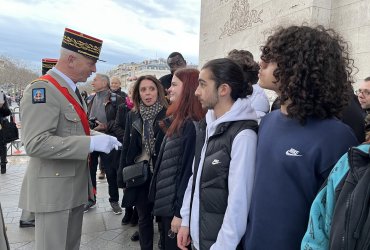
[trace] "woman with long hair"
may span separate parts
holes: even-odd
[[[125,102],[118,106],[118,108],[115,122],[115,126],[121,129],[117,129],[115,130],[122,133],[116,134],[116,135],[120,142],[123,143],[124,134],[126,122],[126,118],[128,114],[133,107],[134,105],[132,99],[132,94],[135,82],[132,82],[128,84],[128,93],[125,99]],[[122,219],[121,224],[124,225],[131,224],[131,226],[136,226],[138,223],[138,217],[136,208],[132,207],[124,207],[125,209],[125,213],[123,218]],[[137,241],[138,239],[138,232],[135,232],[135,236],[133,237],[132,235],[131,240]],[[122,175],[119,171],[117,178],[121,178],[123,176]],[[123,181],[118,182],[123,185]],[[119,188],[123,188],[123,186],[119,186]],[[118,160],[120,157],[120,155],[118,155]]]
[[[145,160],[149,162],[151,172],[155,165],[164,134],[163,130],[159,127],[159,122],[165,118],[167,105],[162,85],[154,76],[146,75],[138,78],[133,89],[132,95],[134,106],[127,116],[126,119],[125,131],[119,169],[120,176],[125,167],[141,162]],[[148,180],[141,186],[126,188],[122,203],[122,207],[129,207],[136,206],[139,219],[139,234],[140,246],[142,250],[153,250],[153,233],[152,204],[148,199],[148,195],[151,176],[150,173]],[[118,180],[119,187],[125,186],[121,177]]]
[[[194,94],[198,84],[199,71],[195,69],[186,68],[177,70],[174,74],[169,91],[169,97],[171,104],[166,112],[168,122],[163,122],[162,126],[166,132],[155,167],[150,190],[149,196],[154,202],[153,215],[161,217],[162,230],[161,232],[165,250],[178,249],[176,239],[176,234],[181,224],[180,210],[182,205],[183,198],[189,179],[192,174],[192,164],[195,152],[196,130],[196,123],[205,116],[205,112],[202,108],[201,104]]]

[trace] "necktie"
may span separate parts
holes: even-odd
[[[76,86],[75,92],[80,101],[81,104],[83,104],[82,99],[82,97],[80,93],[78,88]]]

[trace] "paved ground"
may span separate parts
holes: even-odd
[[[105,179],[97,184],[98,193],[97,200],[97,207],[84,214],[81,244],[81,249],[85,250],[90,249],[108,250],[121,249],[140,249],[138,242],[131,242],[130,237],[137,227],[125,226],[120,225],[123,215],[115,215],[112,211],[108,199],[108,187]],[[0,175],[0,200],[7,229],[7,233],[10,243],[11,249],[20,249],[25,250],[34,249],[34,228],[19,228],[19,222],[21,211],[18,207],[18,203],[20,188],[21,184],[28,160],[28,156],[12,156],[8,158],[8,164],[7,173]],[[158,234],[155,227],[155,234],[154,245],[157,250]]]

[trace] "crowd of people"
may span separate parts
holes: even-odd
[[[171,73],[158,79],[151,75],[140,76],[128,86],[128,93],[122,92],[119,78],[96,73],[92,84],[95,95],[80,94],[76,83],[85,81],[96,69],[95,63],[99,58],[102,40],[66,28],[59,58],[53,67],[25,88],[21,103],[22,127],[22,139],[30,161],[22,185],[19,206],[35,217],[31,219],[35,228],[35,249],[79,249],[83,214],[94,208],[97,201],[96,178],[99,165],[108,182],[109,201],[116,216],[124,213],[121,225],[138,224],[138,231],[132,235],[131,240],[139,241],[141,250],[153,250],[154,225],[158,225],[160,237],[158,247],[165,250],[186,249],[262,249],[338,249],[358,241],[357,249],[370,249],[368,228],[370,228],[369,206],[359,212],[346,213],[346,219],[361,217],[355,235],[341,236],[347,229],[336,218],[331,231],[331,222],[343,212],[341,199],[336,200],[333,195],[339,182],[350,175],[350,168],[343,161],[349,148],[361,149],[363,166],[369,166],[368,147],[359,145],[370,139],[370,77],[364,80],[354,95],[353,86],[353,61],[349,56],[347,43],[333,30],[322,27],[291,26],[275,30],[261,48],[261,56],[258,64],[249,51],[232,49],[225,58],[209,60],[199,70],[187,67],[185,58],[178,52],[171,53],[167,60]],[[277,98],[271,107],[263,88],[277,93]],[[366,169],[356,174],[356,183],[370,174]],[[369,196],[357,190],[356,198],[365,203]],[[82,48],[73,40],[89,44]]]

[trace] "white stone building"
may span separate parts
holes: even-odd
[[[305,24],[314,25],[318,24],[335,29],[338,32],[350,43],[351,55],[355,62],[355,66],[359,69],[354,79],[358,82],[370,75],[370,65],[369,61],[370,55],[370,0],[201,0],[201,15],[199,57],[199,65],[201,66],[207,61],[216,58],[226,56],[229,51],[233,49],[245,49],[251,51],[254,55],[257,62],[260,54],[259,48],[273,31],[276,26],[285,26],[293,24],[298,25]]]

